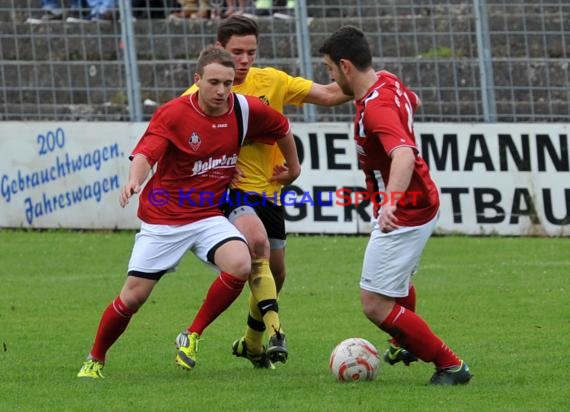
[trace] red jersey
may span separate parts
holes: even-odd
[[[262,103],[259,98],[234,94],[230,94],[230,107],[227,113],[214,117],[207,116],[198,106],[198,92],[173,99],[159,108],[154,114],[146,131],[130,155],[144,155],[151,166],[158,163],[154,173],[140,194],[138,216],[142,221],[152,224],[179,225],[186,224],[221,214],[220,205],[225,197],[226,190],[234,174],[240,148],[246,139],[271,144],[288,133],[290,126],[286,117]]]
[[[434,218],[439,208],[439,199],[438,190],[430,175],[427,164],[419,154],[413,129],[413,115],[420,103],[418,96],[407,88],[397,76],[385,71],[377,72],[378,79],[362,99],[355,101],[356,110],[354,129],[358,161],[366,176],[366,186],[374,201],[374,217],[378,218],[379,205],[399,200],[400,195],[386,194],[387,199],[382,198],[389,181],[391,162],[390,154],[398,147],[411,147],[416,155],[414,169],[409,186],[397,206],[395,214],[401,226],[415,226],[423,224]]]

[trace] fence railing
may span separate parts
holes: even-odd
[[[421,96],[424,105],[417,117],[418,121],[475,122],[492,121],[519,122],[568,122],[570,117],[570,2],[566,0],[326,0],[296,0],[280,15],[256,15],[261,32],[257,65],[273,65],[295,75],[306,75],[321,83],[330,81],[317,50],[322,40],[341,25],[350,24],[363,28],[369,38],[377,66],[396,73]],[[170,16],[175,10],[175,1],[164,0],[158,8],[150,8],[148,2],[119,1],[120,19],[66,22],[67,14],[56,20],[42,20],[41,0],[0,0],[0,120],[115,120],[128,121],[148,119],[157,106],[178,95],[192,82],[193,68],[200,49],[214,42],[218,18],[182,18]],[[352,105],[346,104],[335,108],[288,108],[286,112],[292,120],[347,121],[352,118]],[[255,15],[256,10],[251,6],[247,11]]]

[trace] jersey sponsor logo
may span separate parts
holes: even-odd
[[[191,148],[195,151],[197,151],[201,144],[201,139],[197,133],[195,132],[193,132],[190,137],[189,136],[188,142]]]
[[[206,160],[197,160],[194,164],[192,176],[199,175],[206,173],[218,168],[232,168],[236,165],[238,157],[237,153],[230,156],[224,155],[220,157],[210,157]]]

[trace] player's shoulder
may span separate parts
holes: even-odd
[[[414,111],[421,105],[421,100],[417,94],[412,90],[396,75],[390,72],[384,70],[377,73],[379,79],[380,85],[386,85],[389,87],[385,88],[391,92],[391,93],[399,96],[402,92],[406,94],[412,103]]]
[[[386,70],[382,70],[377,72],[377,75],[379,79],[384,81],[387,82],[393,83],[398,82],[402,83],[400,79],[397,75]]]
[[[253,81],[256,83],[274,84],[277,82],[281,82],[291,76],[284,71],[273,67],[254,67],[250,68],[248,75],[248,79]]]
[[[193,84],[187,88],[181,95],[181,96],[185,96],[193,93],[197,91],[198,89],[197,85],[195,84]]]
[[[246,104],[251,108],[257,109],[255,108],[260,107],[264,108],[268,106],[258,97],[254,95],[238,93],[235,93],[236,98],[239,103],[242,104]]]

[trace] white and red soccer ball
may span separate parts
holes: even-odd
[[[370,342],[362,338],[349,338],[339,343],[334,349],[331,354],[329,362],[329,367],[331,372],[336,379],[340,381],[369,381],[375,379],[377,375],[380,363],[378,351]]]

